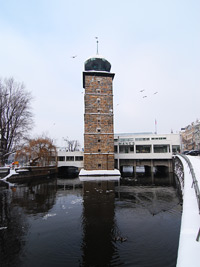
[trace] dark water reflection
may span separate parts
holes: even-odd
[[[181,204],[172,180],[167,177],[160,179],[157,186],[145,176],[136,181],[131,178],[123,179],[119,184],[111,181],[95,182],[81,182],[77,179],[67,180],[61,179],[32,184],[20,185],[13,189],[0,188],[0,266],[129,266],[143,267],[147,266],[160,267],[176,266],[176,261],[181,215]],[[148,183],[144,186],[146,178]]]

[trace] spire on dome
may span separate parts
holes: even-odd
[[[84,68],[85,66],[85,71],[97,71],[110,72],[111,66],[110,62],[103,57],[104,56],[99,55],[98,46],[99,42],[98,37],[95,37],[97,45],[97,51],[96,55],[91,57],[85,61]]]

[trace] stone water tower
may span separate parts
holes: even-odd
[[[83,78],[83,86],[85,90],[84,101],[85,106],[84,117],[84,170],[88,171],[93,170],[114,170],[114,140],[113,117],[113,79],[115,74],[110,72],[111,64],[103,57],[98,54],[85,61],[84,67]]]

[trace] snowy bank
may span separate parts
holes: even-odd
[[[8,184],[9,187],[13,187],[14,185],[14,184],[7,181],[7,179],[14,175],[18,175],[18,173],[15,173],[17,172],[13,169],[14,170],[10,169],[10,173],[5,177],[1,179],[0,180],[7,184]]]
[[[193,182],[192,176],[188,165],[186,161],[180,156],[178,156],[181,161],[183,165],[184,171],[184,185],[183,204],[183,208],[181,226],[179,244],[177,263],[177,267],[186,267],[190,266],[195,267],[199,267],[200,242],[196,240],[200,225],[200,217],[196,194],[195,193],[194,186],[192,186]],[[200,185],[200,158],[196,157],[188,156],[188,160],[189,159],[192,165],[199,185]]]

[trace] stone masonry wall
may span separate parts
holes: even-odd
[[[85,154],[84,157],[84,166],[86,166],[85,170],[113,170],[114,168],[114,154],[106,154],[108,155],[102,154]]]
[[[85,98],[84,96],[85,103],[84,126],[85,126],[84,133],[84,169],[89,170],[114,170],[114,144],[113,121],[113,99],[112,84],[113,74],[107,73],[99,75],[98,76],[98,72],[92,73],[88,72],[88,75],[85,71],[84,75],[85,81]]]

